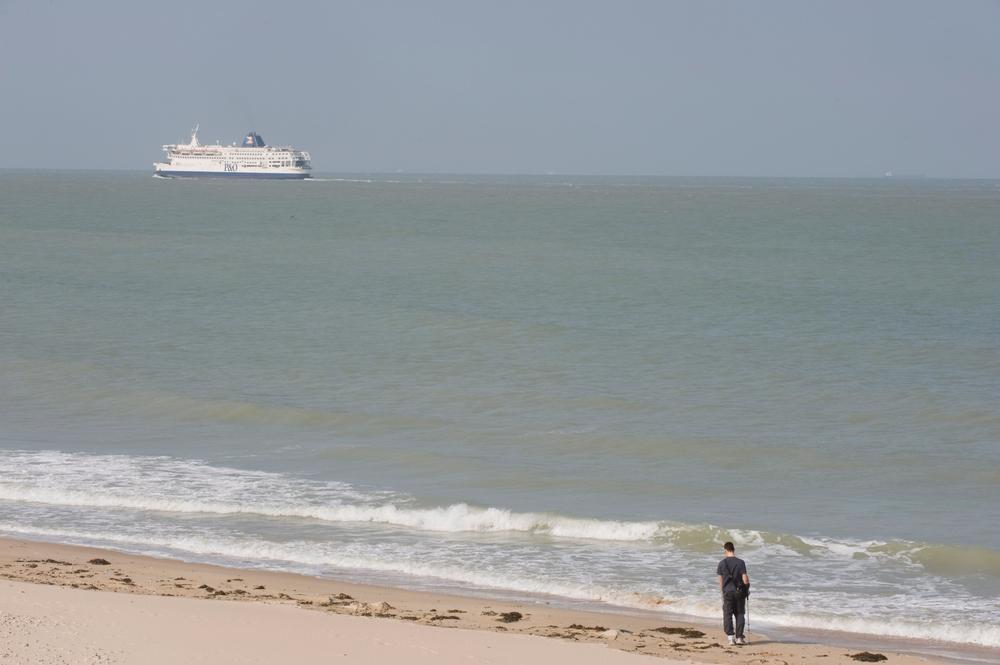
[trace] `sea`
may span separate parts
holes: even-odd
[[[719,621],[720,604],[715,575],[723,541],[732,540],[751,572],[751,626],[781,631],[827,630],[1000,654],[1000,180],[807,179],[554,176],[330,175],[303,182],[156,179],[146,172],[0,171],[0,534],[404,587]]]

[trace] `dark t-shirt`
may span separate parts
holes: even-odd
[[[719,563],[717,569],[717,575],[722,576],[724,584],[723,589],[723,593],[732,592],[736,592],[735,583],[737,579],[742,582],[742,576],[747,573],[746,565],[744,561],[736,556],[723,558]]]

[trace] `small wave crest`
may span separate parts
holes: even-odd
[[[886,552],[892,555],[906,558],[922,567],[930,573],[947,576],[975,573],[1000,578],[1000,552],[984,548],[934,544],[888,543],[872,547],[874,552]]]

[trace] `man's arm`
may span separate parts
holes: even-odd
[[[724,579],[722,575],[718,575],[717,578],[720,591],[720,593],[723,592],[723,583]]]

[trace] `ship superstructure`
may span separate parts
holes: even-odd
[[[198,127],[194,128],[188,144],[170,144],[162,146],[166,154],[166,161],[154,163],[154,174],[163,177],[228,177],[286,179],[302,179],[310,177],[311,159],[309,153],[289,146],[267,146],[259,134],[253,131],[248,132],[240,145],[202,145],[197,138]]]

